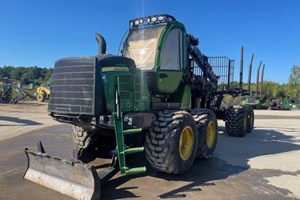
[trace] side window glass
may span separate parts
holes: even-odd
[[[180,70],[181,68],[181,62],[182,54],[181,56],[182,42],[182,33],[180,29],[174,29],[170,31],[165,41],[162,49],[161,58],[160,69],[167,70]]]

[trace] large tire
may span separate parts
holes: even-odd
[[[207,159],[211,157],[216,147],[218,138],[218,128],[217,119],[213,111],[208,109],[192,109],[190,112],[192,115],[196,123],[198,134],[198,147],[197,151],[196,158],[201,159]]]
[[[251,133],[253,131],[254,127],[254,111],[252,106],[246,106],[247,122],[247,126],[246,131],[247,133]]]
[[[85,163],[92,161],[98,157],[99,158],[111,158],[111,151],[115,149],[116,147],[116,142],[113,131],[101,129],[92,131],[88,130],[85,130],[84,128],[77,126],[73,126],[73,133],[74,155],[74,159],[79,160]],[[102,135],[96,132],[98,132],[98,131],[102,132],[106,132],[106,134]]]
[[[73,135],[72,133],[73,139],[73,157],[75,160],[79,160],[83,162],[83,163],[87,163],[94,160],[96,157],[92,144],[94,139],[95,139],[94,136],[93,132],[89,130],[87,130],[79,126],[73,126]]]
[[[160,171],[165,172],[171,174],[183,174],[190,168],[194,161],[196,154],[197,149],[198,133],[196,130],[196,125],[194,120],[192,116],[188,113],[184,111],[162,111],[158,113],[157,119],[154,122],[153,128],[146,134],[145,147],[145,151],[146,157],[152,167]]]
[[[225,128],[228,135],[232,136],[241,137],[245,136],[246,131],[247,127],[247,115],[245,107],[239,106],[231,106],[229,107],[228,107],[225,113]]]
[[[43,102],[44,102],[46,98],[45,94],[43,93],[38,93],[36,99],[38,100],[36,101]]]

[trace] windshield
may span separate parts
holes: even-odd
[[[131,31],[129,36],[128,37],[127,42],[124,46],[124,48],[123,55],[127,57],[131,58],[135,61],[137,68],[139,68],[143,70],[150,70],[154,68],[155,57],[156,53],[157,46],[160,35],[165,26],[161,25],[162,26],[153,26],[137,29]]]

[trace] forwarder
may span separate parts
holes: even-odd
[[[208,57],[202,54],[198,47],[198,39],[187,33],[183,24],[170,15],[155,15],[134,19],[129,22],[129,30],[123,42],[122,55],[118,56],[106,54],[106,42],[100,34],[96,34],[96,38],[99,44],[99,52],[97,56],[64,58],[56,61],[53,74],[52,87],[48,110],[53,119],[65,123],[73,124],[74,161],[68,161],[46,154],[42,145],[38,145],[40,152],[25,150],[29,163],[25,178],[77,199],[99,199],[101,181],[108,180],[118,169],[122,175],[138,174],[147,171],[145,166],[131,168],[126,167],[126,155],[144,152],[149,164],[157,170],[171,174],[182,174],[189,170],[196,158],[203,159],[211,157],[217,144],[218,132],[217,117],[226,120],[227,131],[231,135],[242,136],[249,130],[250,122],[250,117],[246,108],[238,106],[220,106],[225,92],[218,92],[218,77],[213,71],[208,61]],[[98,157],[107,157],[112,156],[112,164],[108,169],[98,172],[95,167],[85,164]]]

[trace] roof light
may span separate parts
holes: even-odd
[[[156,22],[157,21],[157,17],[151,17],[151,22]]]
[[[135,26],[139,25],[139,20],[135,20],[134,24]]]
[[[151,25],[155,24],[164,23],[176,22],[176,20],[173,16],[167,15],[152,15],[154,16],[143,17],[130,20],[130,24],[129,22],[130,28],[132,28],[140,26],[144,26]]]
[[[159,16],[158,19],[159,21],[163,21],[164,20],[164,16]]]

